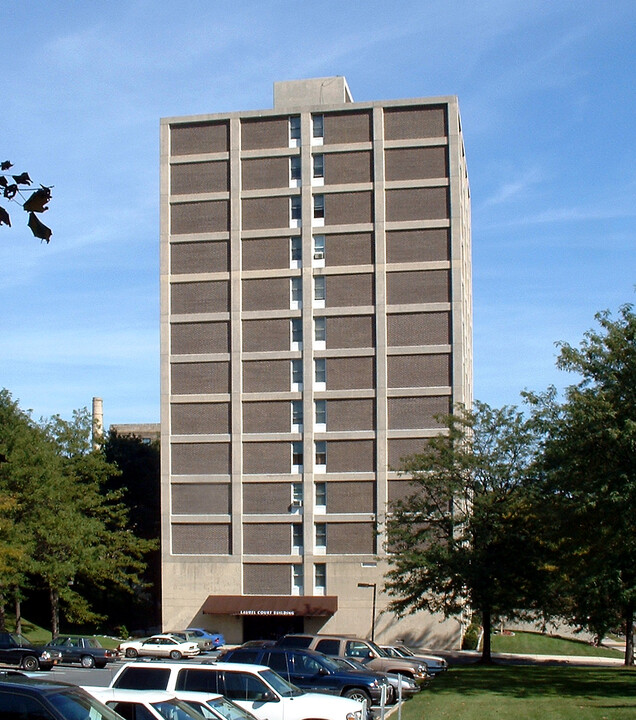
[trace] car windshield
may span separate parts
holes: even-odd
[[[373,650],[378,655],[382,657],[389,657],[388,653],[386,652],[381,648],[373,642],[369,641],[368,640],[368,644]]]
[[[280,695],[284,697],[292,697],[304,694],[299,688],[283,679],[282,677],[272,670],[264,670],[259,672],[259,675]]]
[[[167,720],[200,720],[204,717],[192,707],[183,701],[176,700],[169,700],[150,703],[152,706],[161,716]]]
[[[404,646],[396,646],[395,650],[403,656],[408,657],[414,657],[414,653],[411,650]]]
[[[60,712],[62,716],[68,720],[121,720],[121,716],[117,713],[90,696],[80,692],[66,689],[57,693],[52,693],[47,696],[52,705]]]
[[[206,704],[213,708],[227,720],[254,720],[254,716],[250,713],[231,701],[223,697],[208,700]]]
[[[323,656],[317,657],[313,656],[315,660],[328,669],[333,672],[338,670],[342,668],[339,663],[335,661],[335,659],[327,656]]]
[[[15,633],[11,633],[10,636],[16,645],[22,647],[33,647],[29,640],[23,636]]]
[[[382,648],[388,656],[393,657],[399,658],[404,656],[395,648],[391,647],[389,647]]]

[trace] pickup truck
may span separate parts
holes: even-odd
[[[0,663],[17,666],[27,671],[44,670],[49,670],[61,661],[62,657],[60,652],[52,648],[32,645],[26,638],[19,634],[4,632],[0,632]]]

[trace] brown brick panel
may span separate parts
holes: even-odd
[[[326,386],[328,390],[359,389],[373,389],[375,385],[375,365],[373,357],[354,357],[350,358],[327,358],[326,362],[327,376],[327,381]]]
[[[370,348],[374,347],[374,320],[373,316],[344,316],[342,317],[327,317],[326,347],[329,349],[346,348]]]
[[[192,484],[175,484],[171,485],[172,493],[172,514],[230,514],[230,483],[194,483]]]
[[[367,183],[372,181],[373,175],[372,157],[369,151],[362,152],[342,153],[327,153],[324,157],[324,176],[325,184],[334,184]]]
[[[426,450],[428,440],[424,438],[393,438],[388,440],[388,469],[392,471],[398,471],[403,465],[403,460],[413,455],[420,454]]]
[[[172,524],[172,554],[226,555],[231,553],[230,538],[230,524]]]
[[[390,222],[446,219],[450,218],[450,212],[448,198],[448,191],[446,187],[427,187],[423,188],[414,188],[387,190],[386,195],[386,220]]]
[[[170,247],[171,269],[172,274],[182,274],[208,272],[226,272],[229,267],[229,250],[228,241],[174,243]]]
[[[252,190],[257,189],[289,187],[290,179],[290,162],[289,157],[274,157],[270,158],[263,158],[247,159],[242,161],[242,184],[244,190]]]
[[[209,201],[173,204],[171,208],[171,233],[175,235],[182,234],[217,232],[224,232],[229,230],[229,203],[226,199],[216,201]]]
[[[425,229],[427,230],[395,231],[387,232],[386,238],[387,244],[387,263],[395,263],[425,262],[434,261],[450,261],[450,231],[446,229]]]
[[[450,344],[450,312],[432,312],[430,313],[415,313],[393,314],[388,315],[387,321],[388,346],[413,346]]]
[[[187,194],[225,192],[229,191],[229,163],[225,161],[193,163],[185,163],[172,166],[170,175],[171,179],[170,193],[175,194]]]
[[[289,555],[291,552],[291,523],[262,523],[257,524],[247,523],[243,525],[243,552],[246,554],[260,554],[264,555],[281,554]]]
[[[340,113],[325,113],[324,118],[324,144],[338,144],[362,142],[369,142],[372,138],[372,124],[370,112],[344,112]]]
[[[171,393],[176,394],[197,394],[226,393],[230,391],[230,385],[229,362],[198,362],[196,363],[172,363],[171,368]]]
[[[442,106],[425,107],[387,108],[384,112],[384,134],[386,140],[413,139],[432,137],[443,137],[447,135],[446,108]]]
[[[177,283],[171,285],[171,312],[175,314],[229,312],[229,282],[224,280],[211,282],[207,281],[203,282]]]
[[[373,220],[373,207],[372,194],[365,191],[363,192],[325,194],[325,225],[340,225],[364,223],[371,223]]]
[[[273,319],[271,320],[257,320],[243,321],[243,351],[248,352],[265,351],[290,350],[290,321],[287,319]]]
[[[192,354],[229,352],[229,322],[194,322],[192,323],[177,323],[172,325],[171,332],[171,354]]]
[[[375,404],[373,399],[334,399],[327,400],[327,431],[369,430],[373,430],[375,426]]]
[[[327,441],[327,473],[344,472],[370,472],[375,470],[375,444],[373,440],[345,440],[341,441]]]
[[[290,305],[290,279],[286,277],[284,278],[250,279],[242,281],[242,305],[244,311],[284,309],[289,309]]]
[[[329,235],[325,236],[325,264],[329,267],[347,265],[356,265],[373,264],[374,258],[373,237],[371,233],[353,233],[345,234]]]
[[[243,472],[246,474],[266,474],[291,473],[291,442],[264,442],[262,443],[243,443]]]
[[[286,360],[274,361],[276,360],[269,360],[265,361],[245,361],[243,364],[243,390],[245,393],[262,392],[285,392],[290,390],[291,386],[291,366],[290,361]]]
[[[415,493],[415,487],[407,480],[388,480],[388,500],[390,504],[397,501],[403,501]]]
[[[450,386],[451,380],[450,354],[436,354],[434,355],[420,355],[388,356],[387,361],[388,387],[392,388],[407,387],[429,387]]]
[[[450,302],[450,274],[448,270],[429,270],[425,271],[399,272],[387,273],[387,303],[391,305],[396,304],[427,303]]]
[[[375,527],[373,523],[327,523],[327,554],[373,554],[376,552],[376,538]]]
[[[242,266],[243,270],[277,269],[282,268],[289,268],[290,262],[290,238],[289,236],[276,238],[249,240],[242,240]]]
[[[173,434],[181,435],[196,434],[225,434],[230,432],[230,403],[177,403],[171,405],[171,429]]]
[[[262,514],[266,511],[273,514],[289,512],[291,501],[291,483],[243,483],[243,510],[244,514]]]
[[[450,411],[450,398],[445,396],[425,396],[421,397],[392,397],[388,399],[388,429],[409,429],[436,428],[440,427],[440,422],[434,418],[438,415],[447,415]]]
[[[430,147],[408,148],[387,149],[385,157],[385,177],[387,181],[394,181],[436,178],[444,178],[448,176],[448,162],[447,147]]]
[[[371,482],[327,482],[327,513],[370,513],[375,512],[375,483]]]
[[[230,474],[230,445],[226,443],[190,443],[184,444],[172,443],[172,463],[171,472],[175,475]]]
[[[291,568],[289,564],[243,564],[243,593],[249,595],[291,595]]]
[[[243,150],[250,150],[270,148],[281,148],[289,146],[289,127],[287,118],[261,118],[256,120],[243,120],[241,123],[241,144]]]
[[[290,432],[291,428],[291,406],[289,401],[269,401],[265,402],[243,402],[243,429],[245,433],[279,433]]]
[[[224,122],[216,123],[195,123],[172,126],[170,136],[171,146],[170,151],[173,156],[222,152],[227,152],[229,148],[229,122]]]
[[[242,214],[243,230],[249,230],[289,227],[290,217],[290,212],[289,207],[290,201],[289,197],[285,196],[281,197],[247,198],[242,200]]]
[[[370,306],[374,304],[374,295],[373,274],[353,274],[351,275],[334,275],[326,277],[326,307],[332,307]]]

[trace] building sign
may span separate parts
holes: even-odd
[[[295,610],[275,610],[261,609],[257,610],[251,609],[244,609],[239,611],[238,615],[261,616],[295,616]]]

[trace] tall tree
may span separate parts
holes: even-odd
[[[493,620],[500,615],[513,616],[534,604],[533,591],[542,572],[542,541],[536,532],[531,499],[531,484],[536,445],[534,428],[515,407],[495,409],[483,403],[476,403],[473,411],[463,410],[445,418],[446,432],[430,440],[422,453],[406,459],[401,470],[411,480],[412,494],[391,504],[387,524],[387,544],[389,569],[385,581],[385,590],[394,597],[389,607],[400,615],[424,609],[449,615],[460,613],[469,608],[479,613],[483,626],[482,662],[491,662],[490,637]]]
[[[586,332],[579,348],[561,342],[557,366],[578,375],[579,381],[566,389],[564,404],[558,405],[553,388],[541,395],[528,396],[545,416],[546,443],[543,461],[545,472],[545,501],[555,507],[554,543],[559,549],[562,595],[565,601],[567,618],[601,638],[608,629],[616,626],[621,617],[626,633],[625,664],[634,664],[634,615],[636,608],[636,532],[631,511],[636,505],[636,316],[631,305],[624,305],[615,319],[608,310],[595,315],[599,327]]]

